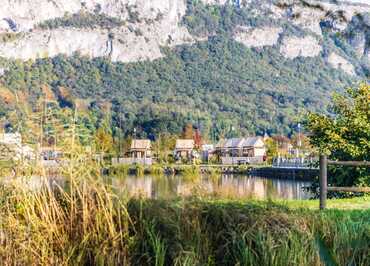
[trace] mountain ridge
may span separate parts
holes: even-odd
[[[76,52],[92,57],[109,56],[112,61],[131,62],[159,59],[163,56],[159,49],[164,46],[173,47],[177,45],[190,44],[208,37],[210,35],[200,36],[195,35],[182,23],[189,11],[192,1],[179,0],[151,1],[126,1],[97,0],[82,1],[74,0],[66,2],[41,0],[35,1],[20,1],[14,2],[7,0],[0,10],[0,34],[7,36],[8,41],[0,42],[0,56],[11,59],[20,59],[24,60],[51,57],[61,54],[71,55]],[[332,19],[328,22],[335,31],[344,30],[355,15],[364,12],[370,12],[370,5],[359,5],[349,1],[336,1],[336,5],[332,1],[298,0],[284,0],[274,1],[266,0],[232,1],[202,0],[205,5],[220,5],[231,4],[240,6],[249,10],[251,19],[259,19],[264,16],[270,20],[272,24],[279,24],[280,20],[307,31],[306,35],[313,35],[315,39],[309,37],[298,39],[287,39],[282,41],[282,53],[289,58],[295,58],[301,54],[309,56],[317,56],[320,49],[316,47],[322,39],[322,24],[325,19]],[[258,47],[270,33],[276,41],[265,43],[270,46],[277,44],[277,40],[285,31],[280,27],[278,33],[274,32],[274,27],[260,27],[258,25],[240,33],[237,28],[233,38],[238,40],[250,47]],[[122,25],[103,28],[97,26],[93,28],[85,28],[72,22],[80,16],[81,20],[87,19],[87,15],[100,15],[99,20],[103,16],[121,21]],[[64,19],[65,26],[49,27],[40,28],[40,25],[53,25],[52,21]],[[361,45],[365,46],[366,40],[362,38],[356,42],[356,49],[361,49]],[[299,43],[307,41],[304,47],[298,48]],[[367,53],[367,46],[363,47],[363,54]],[[306,49],[311,49],[313,53],[304,53]],[[347,61],[342,56],[340,61]],[[347,73],[354,73],[351,69]],[[334,17],[335,13],[341,16]]]
[[[0,92],[0,114],[9,117],[9,112],[15,108],[10,94],[22,95],[32,109],[46,91],[58,100],[61,108],[80,106],[91,114],[83,119],[90,129],[99,127],[107,104],[112,108],[112,124],[116,131],[122,120],[125,125],[122,133],[127,136],[135,126],[138,136],[154,138],[163,132],[178,133],[187,122],[199,126],[206,136],[215,138],[239,134],[292,133],[304,111],[329,112],[330,97],[333,92],[340,92],[362,80],[367,80],[370,72],[369,54],[370,28],[369,18],[370,6],[337,1],[291,0],[207,1],[153,1],[149,4],[145,1],[87,1],[84,5],[74,0],[69,3],[74,13],[64,14],[41,20],[32,18],[31,29],[21,25],[13,32],[8,21],[0,43]],[[147,4],[141,8],[131,3]],[[19,24],[13,16],[13,26]],[[157,3],[157,10],[151,8]]]

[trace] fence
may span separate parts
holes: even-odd
[[[148,165],[152,165],[153,161],[152,158],[112,158],[112,164],[115,165],[120,164],[129,165],[133,164]]]
[[[327,156],[325,155],[321,155],[320,158],[320,176],[319,174],[320,180],[320,209],[326,209],[327,193],[328,191],[349,192],[363,192],[367,193],[370,192],[370,187],[328,187],[327,182],[327,171],[328,165],[352,166],[358,167],[359,166],[370,167],[370,162],[365,161],[359,162],[361,161],[334,161],[328,160]]]
[[[272,166],[275,168],[287,168],[304,169],[308,169],[315,168],[315,163],[317,166],[317,159],[313,158],[288,158],[280,157],[277,157],[273,158]]]
[[[263,156],[257,156],[255,157],[221,157],[222,165],[234,165],[251,164],[257,164],[265,162]]]

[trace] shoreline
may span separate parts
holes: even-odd
[[[285,168],[277,168],[265,165],[193,165],[159,164],[155,164],[150,166],[138,165],[117,165],[109,167],[106,172],[110,174],[134,174],[138,175],[147,174],[171,175],[186,174],[229,174],[250,175],[270,178],[285,179],[308,181],[312,181],[318,176],[319,170],[315,169],[301,168],[303,169]]]

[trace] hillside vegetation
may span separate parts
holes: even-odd
[[[247,9],[236,6],[208,6],[195,1],[188,1],[188,11],[182,22],[195,37],[208,36],[205,40],[189,45],[184,45],[173,48],[162,48],[165,57],[157,60],[132,63],[115,63],[106,58],[91,59],[77,54],[72,57],[58,56],[54,58],[39,59],[34,62],[26,62],[3,60],[1,64],[8,70],[1,78],[2,85],[14,92],[25,95],[28,103],[33,103],[42,97],[42,86],[49,87],[62,107],[72,108],[75,100],[83,99],[86,108],[95,118],[94,126],[98,127],[105,109],[100,106],[111,103],[112,126],[118,133],[120,127],[125,135],[130,135],[135,126],[139,136],[155,138],[160,132],[179,133],[188,121],[200,127],[204,135],[210,138],[228,137],[241,134],[291,133],[304,112],[308,111],[328,112],[327,108],[332,91],[340,91],[354,84],[360,79],[365,79],[366,70],[358,63],[356,69],[358,76],[351,76],[328,65],[323,56],[288,59],[279,53],[278,47],[248,48],[232,39],[232,32],[237,25],[250,26],[278,25],[285,28],[285,35],[299,36],[305,33],[303,29],[283,21],[273,21],[267,18],[251,17]],[[43,27],[54,27],[61,24],[94,26],[102,23],[108,26],[120,22],[103,17],[101,21],[90,23],[93,16],[88,16],[86,20],[77,16],[46,22]],[[326,33],[324,45],[333,47],[344,55],[351,55],[353,50],[340,35]],[[0,113],[5,114],[15,105],[1,104]],[[67,102],[60,94],[60,87],[69,92],[71,96]]]
[[[112,194],[109,189],[95,181],[83,179],[79,181],[73,180],[68,191],[44,189],[38,192],[32,192],[15,187],[3,188],[0,192],[3,199],[0,203],[1,216],[2,246],[0,257],[5,264],[35,264],[97,265],[221,265],[369,265],[370,240],[369,229],[369,210],[342,211],[338,210],[319,211],[303,209],[294,209],[269,202],[208,201],[195,199],[170,202],[153,200],[124,199]]]

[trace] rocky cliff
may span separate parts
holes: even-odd
[[[188,2],[184,0],[68,0],[3,0],[0,9],[0,57],[25,60],[55,56],[59,54],[71,55],[76,52],[93,57],[109,56],[112,61],[130,62],[156,59],[162,57],[161,47],[188,44],[201,40],[208,36],[193,36],[182,21],[186,15]],[[351,75],[355,74],[353,65],[345,54],[339,54],[334,50],[325,48],[323,43],[328,32],[342,34],[354,49],[359,60],[369,57],[368,37],[369,21],[367,14],[370,10],[370,5],[366,5],[367,0],[336,1],[297,0],[201,0],[207,5],[233,5],[247,10],[257,20],[262,17],[270,21],[269,25],[241,25],[233,30],[233,39],[251,48],[255,47],[274,46],[287,58],[324,56],[334,68],[339,68]],[[97,21],[95,25],[77,24],[73,21],[83,21]],[[107,26],[98,24],[103,19],[117,22]],[[293,27],[300,30],[299,34],[293,34],[288,30]]]
[[[24,104],[31,108],[41,101],[47,91],[63,107],[84,106],[83,111],[91,111],[93,121],[83,120],[93,129],[107,106],[112,106],[112,122],[124,120],[126,136],[134,126],[145,137],[152,137],[161,132],[179,133],[186,122],[198,124],[211,136],[228,134],[230,128],[236,128],[238,134],[273,132],[289,134],[296,123],[298,115],[307,110],[326,113],[332,92],[340,91],[370,77],[370,7],[365,0],[187,0],[16,0],[2,0],[0,10],[0,116],[12,114],[17,104]]]

